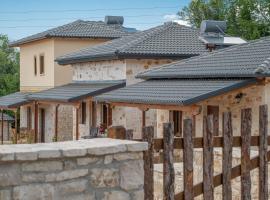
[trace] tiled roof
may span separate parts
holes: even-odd
[[[104,60],[122,58],[131,56],[132,57],[167,57],[171,57],[184,58],[197,55],[208,52],[203,42],[199,38],[199,31],[196,29],[174,23],[168,23],[163,25],[159,26],[143,31],[135,33],[129,36],[123,37],[119,39],[114,40],[98,45],[80,50],[60,57],[55,60],[62,64],[68,64],[72,63],[92,61],[97,60]]]
[[[57,37],[80,38],[111,38],[109,39],[117,38],[130,34],[130,30],[126,28],[121,25],[108,25],[101,21],[88,21],[78,20],[73,22],[42,32],[10,43],[10,46],[19,46],[19,45],[38,40],[46,38]]]
[[[270,37],[266,37],[264,38],[247,43],[230,47],[205,55],[195,57],[177,62],[168,64],[163,66],[152,69],[141,73],[136,76],[139,78],[149,79],[156,78],[206,78],[237,77],[249,77],[270,76]]]
[[[5,113],[3,113],[3,121],[14,121],[14,118],[9,115]],[[2,121],[2,112],[0,112],[0,121]]]
[[[180,105],[184,105],[184,106],[193,104],[214,96],[216,96],[232,90],[236,89],[252,84],[256,83],[256,79],[213,79],[215,80],[207,79],[163,79],[159,80],[149,80],[145,81],[116,90],[94,97],[95,100],[103,102],[133,103],[142,104],[153,104]]]
[[[28,103],[30,102],[27,98],[27,97],[30,93],[17,92],[4,96],[0,97],[0,108],[4,109],[15,108]]]
[[[111,91],[111,90],[120,88],[125,86],[125,81],[121,80],[117,81],[98,81],[80,82],[76,82],[61,86],[60,86],[39,92],[34,93],[28,96],[28,99],[32,100],[51,101],[68,102],[72,102],[89,97],[104,93],[105,92]]]

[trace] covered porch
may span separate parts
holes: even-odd
[[[21,136],[21,133],[18,122],[19,120],[19,114],[20,106],[27,105],[31,105],[31,101],[26,97],[31,93],[21,92],[17,92],[4,96],[0,97],[0,116],[1,144],[9,143],[13,143],[17,144]],[[9,111],[13,112],[14,116],[14,118],[13,118],[4,112],[8,112]],[[11,127],[11,123],[14,123],[14,127],[12,130]],[[6,136],[5,133],[5,128],[6,130]]]
[[[174,133],[176,137],[183,137],[183,120],[186,118],[191,118],[195,122],[193,125],[194,133],[197,128],[196,135],[201,137],[202,131],[203,115],[213,114],[215,120],[221,124],[222,116],[221,112],[228,111],[232,111],[235,121],[235,128],[238,127],[238,122],[240,114],[236,111],[247,106],[253,106],[268,102],[267,95],[267,87],[265,87],[267,81],[254,78],[243,79],[235,78],[233,79],[164,79],[148,80],[95,97],[94,99],[99,102],[109,103],[113,108],[122,107],[134,107],[141,111],[142,121],[138,125],[140,128],[151,125],[149,121],[147,121],[146,115],[149,110],[155,110],[156,114],[155,124],[156,126],[156,131],[155,135],[159,138],[163,137],[163,123],[170,122],[174,122]],[[221,134],[222,127],[217,126],[216,134]],[[112,116],[113,118],[117,116],[117,114]],[[257,110],[253,111],[257,113]]]
[[[35,138],[35,142],[45,142],[67,140],[62,138],[65,133],[69,131],[71,135],[70,139],[77,140],[83,137],[91,134],[91,130],[96,129],[102,125],[105,129],[111,125],[111,107],[107,104],[101,104],[94,101],[93,97],[102,93],[117,89],[125,86],[125,81],[121,80],[117,81],[98,81],[76,82],[46,90],[29,95],[29,99],[33,102],[34,110],[39,110],[39,113],[35,113],[34,120],[35,128],[38,132]]]

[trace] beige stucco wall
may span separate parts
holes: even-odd
[[[21,91],[37,91],[50,88],[56,86],[62,85],[68,83],[72,80],[72,70],[70,66],[61,66],[57,64],[54,60],[58,57],[71,52],[93,45],[96,45],[104,42],[107,40],[99,39],[75,39],[59,38],[53,39],[45,39],[38,41],[25,44],[20,46],[20,87]],[[45,57],[45,74],[40,76],[39,65],[39,55],[44,53]],[[37,76],[34,75],[34,58],[35,54],[37,57]]]

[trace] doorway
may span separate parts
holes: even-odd
[[[43,143],[45,142],[45,109],[41,108],[40,111],[40,139],[41,137],[40,142]]]

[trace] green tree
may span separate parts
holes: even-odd
[[[14,48],[10,48],[8,44],[9,42],[8,37],[5,35],[1,35],[0,33],[0,96],[6,95],[10,93],[15,92],[19,90],[19,52]]]
[[[228,27],[227,34],[235,36],[239,36],[244,38],[248,40],[260,38],[261,37],[270,35],[270,0],[193,0],[189,5],[181,10],[179,14],[184,20],[188,20],[190,23],[196,27],[199,27],[202,20],[208,19],[217,20],[226,20]]]

